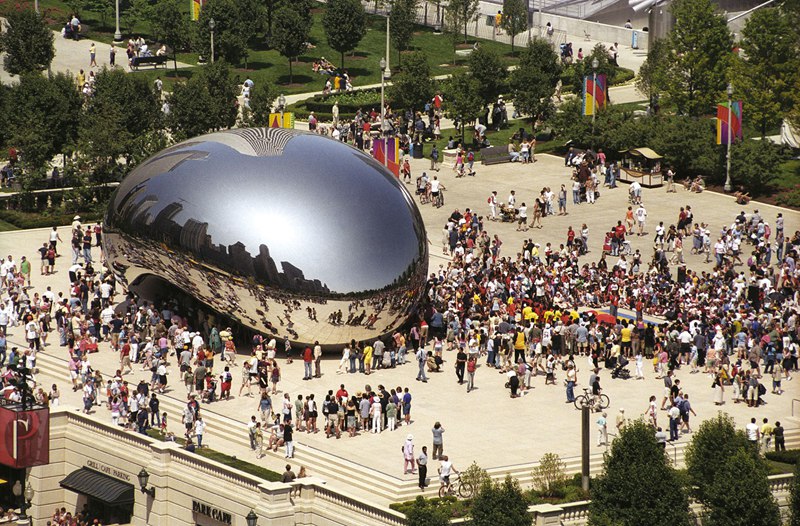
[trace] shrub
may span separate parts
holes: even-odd
[[[539,465],[533,470],[532,475],[533,485],[542,496],[555,496],[554,492],[558,490],[563,490],[567,480],[565,472],[565,463],[560,459],[559,455],[552,453],[546,453],[540,460]]]
[[[800,449],[790,449],[785,451],[769,451],[765,453],[765,457],[769,460],[789,464],[797,464],[800,459]]]

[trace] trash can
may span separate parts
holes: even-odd
[[[415,159],[422,159],[424,156],[423,147],[424,149],[424,144],[422,143],[414,143],[413,146],[413,156],[411,156]]]
[[[638,42],[638,31],[632,31],[632,40],[631,45],[632,49],[639,49]]]

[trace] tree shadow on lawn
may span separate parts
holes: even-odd
[[[287,73],[278,77],[276,82],[276,86],[283,87],[294,87],[311,84],[314,78],[307,75],[296,73],[292,75],[292,84],[289,83],[289,75]],[[318,87],[311,85],[308,90],[311,91],[318,89],[322,89],[323,85]]]
[[[271,68],[276,65],[270,62],[258,61],[248,61],[246,70],[243,64],[236,68],[234,68],[238,71],[247,71],[262,70]]]

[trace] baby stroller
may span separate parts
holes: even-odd
[[[613,370],[611,374],[611,378],[630,379],[630,372],[627,368],[629,361],[624,355],[620,355],[616,366]]]
[[[216,401],[216,391],[217,383],[216,379],[212,379],[208,383],[206,389],[202,393],[202,403],[211,403]]]

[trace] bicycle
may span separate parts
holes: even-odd
[[[461,480],[460,476],[451,477],[450,485],[442,485],[439,489],[439,497],[442,498],[446,496],[458,496],[464,499],[469,499],[475,494],[475,488],[471,482],[465,482]]]
[[[586,406],[593,410],[595,409],[602,410],[608,408],[610,404],[610,400],[608,396],[604,394],[600,394],[596,401],[594,395],[590,394],[588,388],[583,388],[584,394],[577,396],[574,401],[574,405],[576,409],[580,409],[585,406]]]

